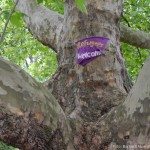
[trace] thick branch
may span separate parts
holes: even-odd
[[[120,38],[121,42],[122,42],[132,45],[136,47],[148,49],[150,49],[150,34],[148,33],[144,33],[146,32],[134,30],[130,28],[123,25],[121,25],[121,40]]]
[[[53,49],[53,50],[57,51],[60,34],[62,27],[63,20],[63,16],[50,10],[45,7],[41,5],[39,5],[33,0],[20,0],[17,6],[20,12],[25,14],[25,21],[29,30],[37,40]]]
[[[23,116],[19,116],[15,114],[13,114],[6,108],[2,106],[0,106],[0,123],[1,121],[0,128],[0,139],[10,145],[16,147],[20,149],[26,150],[30,149],[37,150],[44,149],[48,150],[51,149],[51,144],[52,146],[51,139],[51,132],[49,132],[46,134],[44,126],[38,123],[34,116],[26,117],[26,119],[25,120]]]
[[[126,133],[130,134],[129,135],[129,139],[128,142],[130,145],[139,144],[147,146],[150,142],[150,131],[149,133],[150,125],[150,81],[150,77],[149,79],[150,73],[150,56],[145,63],[140,74],[139,75],[136,83],[129,94],[123,105],[119,107],[117,112],[116,112],[119,131],[120,133],[119,132],[120,135]],[[121,114],[122,112],[122,116]]]
[[[145,146],[148,146],[150,142],[150,91],[150,77],[149,79],[150,73],[150,56],[145,63],[135,85],[133,87],[129,94],[124,103],[119,106],[118,108],[114,108],[114,110],[107,115],[106,114],[107,117],[103,120],[105,125],[103,130],[108,133],[111,133],[111,137],[113,142],[109,145],[113,147],[113,148],[116,146],[123,147],[123,145],[130,145],[130,146],[134,145],[138,148],[138,145],[142,145],[146,147],[146,149],[150,149]],[[127,141],[126,137],[127,138],[129,139]]]
[[[69,138],[70,129],[67,120],[63,111],[59,105],[57,101],[42,85],[38,83],[30,76],[13,64],[8,62],[0,57],[0,116],[0,140],[1,140],[10,144],[13,143],[18,147],[18,143],[23,146],[28,146],[28,145],[36,146],[40,139],[53,136],[53,133],[59,130],[60,131],[63,143],[67,142]],[[30,143],[35,137],[37,133],[41,134],[40,138],[34,141],[33,145]],[[30,135],[31,141],[27,140]],[[40,149],[35,147],[29,149]],[[43,142],[47,141],[47,139],[43,139]],[[30,131],[32,127],[34,130]]]
[[[19,11],[25,14],[26,15],[25,20],[30,32],[32,33],[35,38],[45,45],[46,45],[55,50],[56,52],[58,48],[59,50],[58,46],[60,34],[63,24],[63,15],[61,15],[57,13],[52,11],[41,5],[38,5],[35,1],[31,0],[20,0],[18,6]],[[137,31],[123,25],[121,25],[121,35],[120,41],[140,48],[150,49],[150,34],[146,33],[142,31]]]

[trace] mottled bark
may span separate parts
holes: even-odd
[[[35,38],[45,45],[50,47],[51,48],[55,51],[59,50],[57,45],[58,45],[59,38],[62,26],[63,21],[63,17],[62,15],[52,11],[45,7],[41,5],[39,5],[33,0],[19,0],[19,2],[17,6],[20,12],[21,12],[24,14],[25,14],[24,20],[29,30]]]
[[[62,26],[64,18],[64,16],[55,12],[54,12],[43,6],[41,4],[39,5],[33,0],[19,0],[18,8],[20,12],[24,13],[26,15],[25,18],[25,22],[29,30],[35,38],[45,45],[51,48],[55,51],[59,50],[58,49],[57,45],[58,45],[59,38],[61,33]],[[150,47],[150,34],[142,31],[133,30],[132,28],[127,27],[123,25],[120,26],[121,30],[120,33],[121,37],[120,39],[121,41],[140,48],[144,48],[149,49]]]
[[[88,1],[87,8],[89,13],[87,15],[79,11],[73,1],[69,1],[65,2],[65,14],[64,23],[59,44],[60,46],[58,54],[58,60],[59,66],[56,74],[53,76],[52,81],[53,82],[51,87],[54,95],[58,98],[61,105],[65,111],[70,117],[74,117],[75,114],[79,112],[80,116],[81,116],[85,119],[93,121],[99,117],[106,113],[113,107],[119,104],[123,99],[127,92],[126,90],[130,87],[125,85],[128,81],[124,78],[127,75],[125,70],[124,61],[120,52],[119,37],[119,20],[122,9],[122,1],[112,2],[110,1],[106,2],[92,1]],[[99,57],[84,67],[76,64],[76,49],[74,45],[74,42],[87,37],[91,37],[92,36],[100,36],[109,38],[110,40],[105,51],[105,55]],[[109,4],[111,4],[111,8],[108,8]]]
[[[120,38],[119,21],[123,4],[122,0],[109,0],[105,1],[93,0],[87,0],[87,6],[88,14],[83,13],[77,9],[74,0],[65,0],[65,10],[64,19],[58,19],[58,14],[54,15],[56,19],[52,17],[47,20],[47,13],[51,14],[52,12],[37,4],[30,0],[20,0],[18,8],[27,15],[25,18],[26,23],[33,34],[44,43],[49,41],[49,46],[57,50],[57,57],[59,66],[54,76],[46,83],[48,88],[52,91],[57,100],[43,87],[22,71],[15,66],[1,59],[0,64],[0,105],[1,109],[0,114],[0,139],[10,144],[26,149],[39,149],[92,150],[97,150],[114,149],[113,146],[118,144],[121,145],[126,144],[124,137],[131,132],[131,139],[133,143],[137,143],[136,135],[142,138],[144,133],[144,139],[149,138],[149,124],[146,124],[149,119],[149,104],[149,97],[137,97],[141,99],[137,103],[137,98],[134,94],[133,102],[136,104],[129,106],[132,93],[123,104],[123,102],[127,94],[131,87],[131,84],[126,71],[123,58],[120,51],[120,46],[119,42]],[[104,55],[100,56],[92,62],[83,67],[76,64],[76,49],[74,43],[78,40],[93,36],[100,36],[109,38],[110,40],[105,50]],[[141,114],[144,119],[144,124],[138,120]],[[136,86],[142,85],[146,89],[147,84],[141,84],[142,80]],[[135,131],[138,127],[141,129],[137,134]],[[62,23],[57,30],[56,24]],[[139,108],[142,104],[146,111]],[[133,91],[140,93],[136,88]],[[45,19],[49,22],[45,25]],[[49,34],[47,30],[50,25]],[[144,92],[142,94],[148,94]]]
[[[58,127],[56,130],[52,130],[51,127],[51,125],[47,126],[39,122],[38,118],[35,117],[39,115],[35,114],[37,113],[33,113],[28,116],[20,115],[10,112],[11,111],[7,108],[2,106],[0,106],[0,140],[1,140],[12,146],[19,148],[21,150],[46,150],[59,149],[61,150],[66,149],[66,145],[64,141],[64,137],[62,131],[62,129]],[[57,140],[57,144],[56,146],[56,142]]]
[[[96,123],[92,122],[90,124],[86,122],[84,122],[82,127],[79,131],[77,135],[75,133],[74,142],[76,149],[80,149],[82,146],[84,149],[97,150],[115,150],[117,149],[122,150],[126,149],[131,150],[149,150],[150,148],[150,77],[149,79],[150,73],[150,55],[149,57],[145,63],[139,76],[134,86],[126,99],[122,104],[117,107],[115,107],[107,114],[106,114],[95,122]]]
[[[33,149],[37,150],[39,149],[44,150],[40,147],[45,147],[45,149],[49,150],[48,145],[52,147],[53,140],[58,136],[58,145],[62,143],[64,145],[69,142],[70,128],[68,122],[64,113],[59,105],[57,101],[42,85],[38,83],[30,76],[20,69],[15,65],[1,58],[0,59],[0,117],[0,140],[5,142],[14,146],[20,147],[22,149]]]
[[[68,139],[70,132],[69,128],[69,124],[66,120],[61,110],[56,107],[58,107],[56,102],[50,94],[46,94],[46,90],[33,80],[30,76],[26,74],[21,70],[13,64],[9,63],[1,58],[0,60],[0,77],[1,81],[0,88],[0,140],[1,140],[11,145],[19,148],[25,150],[41,150],[62,149],[72,150],[76,149],[99,150],[97,149],[103,150],[107,149],[112,150],[119,148],[120,149],[126,149],[123,147],[132,147],[127,149],[133,149],[134,145],[135,149],[140,149],[145,150],[149,149],[150,138],[149,134],[150,124],[149,100],[150,96],[150,78],[149,80],[150,70],[149,66],[150,64],[150,56],[144,65],[135,85],[129,94],[125,102],[118,107],[113,109],[107,114],[99,118],[95,122],[90,122],[84,121],[81,125],[78,121],[70,120],[70,124],[74,131],[72,132],[73,140],[74,144],[68,144]],[[49,105],[55,108],[49,112],[49,107],[44,109],[42,111],[38,109],[38,103],[35,107],[35,101],[42,101],[40,107],[42,108],[45,103],[45,98],[41,95],[46,95],[46,100],[53,102]],[[53,115],[53,118],[51,118],[51,123],[49,123],[49,120],[44,113],[46,113],[50,116]],[[26,93],[23,97],[21,94],[25,89]],[[26,97],[32,94],[33,97],[28,98]],[[57,120],[59,115],[61,116],[59,121]],[[54,125],[55,120],[58,123]],[[34,88],[37,92],[33,92]],[[22,107],[19,107],[21,103]],[[70,135],[70,141],[72,138]],[[39,86],[37,90],[37,85]],[[76,127],[78,129],[76,132]]]
[[[87,6],[88,14],[84,14],[77,9],[75,4],[73,0],[67,0],[65,3],[65,9],[63,29],[61,33],[61,37],[59,42],[60,50],[57,54],[58,61],[59,65],[58,69],[56,73],[48,83],[48,88],[52,90],[52,92],[58,100],[63,109],[70,120],[72,129],[74,130],[73,140],[75,149],[82,150],[94,150],[108,148],[109,143],[113,140],[108,138],[110,133],[105,126],[103,128],[103,123],[100,121],[102,116],[108,113],[114,107],[118,105],[123,102],[126,95],[131,86],[130,81],[127,75],[124,64],[124,60],[120,52],[119,35],[119,20],[122,10],[122,1],[120,0],[116,2],[110,1],[87,0]],[[74,43],[79,40],[85,38],[92,36],[100,36],[109,38],[110,40],[105,50],[105,55],[99,57],[92,62],[83,67],[83,66],[76,64],[76,49]]]
[[[126,120],[126,121],[128,125],[126,128],[130,131],[131,135],[130,137],[129,144],[134,144],[149,145],[149,150],[150,148],[150,66],[150,55],[149,57],[146,61],[138,78],[136,83],[129,94],[126,100],[123,104],[122,106],[125,108],[127,117]],[[130,120],[132,120],[132,125],[130,121]]]
[[[149,79],[150,73],[150,57],[149,57],[144,65],[140,74],[134,86],[126,99],[123,104],[116,108],[109,114],[104,117],[103,121],[105,125],[105,129],[108,129],[106,133],[111,133],[110,136],[111,137],[113,142],[110,142],[110,147],[111,149],[119,147],[119,149],[124,149],[125,145],[130,150],[134,149],[138,150],[143,149],[141,150],[146,150],[150,149],[150,77]]]
[[[121,42],[122,42],[132,45],[136,47],[148,49],[150,49],[150,34],[148,33],[147,33],[140,31],[134,30],[130,28],[123,25],[121,25],[121,32],[120,30],[121,34],[120,32],[121,36],[121,40],[120,38]]]

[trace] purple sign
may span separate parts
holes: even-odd
[[[108,38],[100,37],[92,37],[84,39],[83,39],[79,41],[75,42],[77,49],[77,64],[84,65],[85,65],[92,61],[96,58],[104,53],[104,50],[106,46],[109,39]]]

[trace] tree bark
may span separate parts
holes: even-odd
[[[149,67],[150,63],[150,56],[144,65],[142,70],[138,78],[136,83],[123,104],[117,107],[119,108],[114,108],[107,114],[100,118],[95,122],[91,122],[90,125],[86,121],[80,130],[80,134],[75,133],[74,138],[74,148],[70,143],[67,147],[68,139],[64,140],[63,137],[68,138],[67,134],[71,131],[68,126],[65,135],[63,135],[64,130],[69,124],[67,121],[63,126],[52,125],[53,123],[58,121],[56,116],[60,114],[61,122],[66,120],[61,110],[56,107],[57,103],[56,102],[51,95],[47,96],[46,91],[43,87],[37,83],[28,75],[21,70],[13,64],[9,63],[1,58],[0,61],[0,69],[1,73],[0,80],[1,78],[0,91],[0,140],[1,140],[13,146],[26,150],[34,149],[39,150],[62,149],[66,149],[70,150],[75,149],[87,149],[87,147],[92,150],[103,149],[101,150],[107,149],[111,150],[119,148],[119,149],[123,149],[128,148],[133,149],[149,149],[150,138],[149,135],[150,122],[149,118],[150,110],[149,106],[150,90],[150,81],[149,77],[150,71]],[[47,100],[53,102],[49,105],[55,108],[49,112],[49,108],[43,111],[39,111],[38,106],[34,106],[34,100],[38,98],[42,100],[41,104],[41,108],[44,107],[42,102],[45,101],[45,98],[40,94],[45,95],[46,93]],[[55,117],[51,118],[51,124],[49,120],[44,113],[47,113],[49,117],[52,113]],[[28,98],[29,99],[25,99],[32,93],[32,100]],[[21,95],[27,86],[26,94]],[[72,128],[75,128],[74,123],[75,122],[71,122]],[[36,89],[36,94],[34,94],[33,89]],[[23,103],[23,99],[27,101],[26,103]],[[125,140],[126,136],[130,139]],[[29,102],[32,106],[27,105]],[[30,108],[34,108],[31,111]],[[37,85],[39,86],[37,90]]]
[[[75,4],[73,0],[65,0],[65,7],[64,22],[61,36],[59,44],[60,44],[60,51],[58,51],[57,56],[59,65],[58,69],[56,73],[52,78],[47,85],[54,95],[58,100],[65,113],[70,120],[72,129],[74,130],[73,139],[73,145],[75,149],[82,150],[82,149],[87,150],[106,149],[110,143],[112,139],[107,138],[110,134],[106,128],[102,128],[102,122],[100,121],[101,117],[109,112],[114,107],[118,105],[123,101],[131,86],[131,84],[126,72],[124,64],[124,60],[120,52],[120,48],[119,41],[120,38],[119,33],[119,20],[122,10],[122,0],[115,2],[109,1],[87,0],[87,6],[88,14],[84,14],[77,9]],[[74,43],[79,40],[85,38],[92,36],[100,36],[109,38],[110,40],[105,51],[105,55],[99,57],[92,62],[83,67],[83,66],[76,64],[76,49]],[[105,135],[108,135],[104,137],[104,131],[106,131]]]
[[[54,12],[43,6],[41,4],[39,5],[33,0],[19,0],[18,6],[19,11],[25,14],[25,22],[29,30],[34,37],[42,43],[47,46],[51,48],[56,52],[57,52],[58,48],[57,46],[62,29],[64,18],[64,16],[55,12]],[[141,31],[134,30],[130,28],[123,25],[120,25],[121,30],[120,33],[120,41],[140,48],[150,49],[150,34],[145,32]]]
[[[24,20],[29,30],[34,37],[39,41],[45,45],[51,48],[56,52],[58,49],[58,45],[59,37],[62,27],[63,20],[63,16],[62,15],[52,11],[45,7],[41,5],[39,5],[33,0],[19,0],[17,7],[21,13],[25,14]]]
[[[106,138],[102,139],[102,135],[94,132],[97,130],[101,133],[100,128],[99,129],[100,123],[96,127],[97,122],[103,115],[107,113],[114,107],[120,104],[124,99],[131,87],[131,84],[126,71],[124,64],[124,60],[120,52],[120,47],[119,42],[120,38],[119,31],[119,21],[122,10],[122,0],[116,2],[108,1],[88,0],[87,3],[88,14],[85,14],[79,11],[76,6],[74,0],[66,0],[64,4],[65,8],[64,19],[62,30],[59,36],[57,56],[59,65],[58,69],[56,73],[48,84],[48,88],[52,89],[52,92],[59,102],[65,113],[70,120],[71,126],[74,130],[73,141],[73,146],[77,149],[96,149],[101,146],[105,144],[105,139]],[[85,38],[92,36],[100,36],[109,38],[110,40],[105,51],[105,55],[99,57],[89,64],[84,67],[76,64],[76,49],[74,43],[79,40]],[[102,142],[98,142],[101,138]],[[85,141],[89,139],[89,142]]]
[[[120,32],[121,36],[121,40],[120,38],[121,42],[122,42],[132,45],[136,47],[148,49],[150,49],[150,35],[149,33],[145,33],[141,31],[137,31],[123,25],[121,25],[121,32],[120,30],[121,34]]]
[[[139,76],[136,82],[125,101],[119,106],[115,108],[108,114],[105,117],[101,118],[101,123],[102,121],[105,125],[104,129],[107,129],[107,133],[110,133],[110,137],[112,141],[109,146],[110,149],[125,149],[125,147],[128,149],[136,149],[136,150],[140,149],[145,150],[150,149],[150,97],[150,77],[149,79],[150,71],[150,66],[149,68],[150,62],[150,55],[149,57],[145,63]],[[105,131],[106,133],[106,130],[102,130]]]
[[[144,70],[148,71],[145,82],[140,78],[133,90],[124,103],[123,102],[131,87],[131,83],[126,71],[123,58],[120,51],[120,46],[119,42],[120,38],[119,29],[120,23],[119,21],[123,4],[122,0],[113,1],[111,0],[104,1],[94,0],[87,0],[87,6],[88,14],[83,13],[77,9],[74,0],[65,0],[65,8],[64,19],[59,19],[60,15],[54,14],[52,18],[47,17],[47,13],[51,14],[52,12],[39,5],[30,0],[20,0],[18,7],[21,11],[26,14],[25,20],[30,30],[41,42],[46,43],[57,51],[58,62],[59,66],[55,74],[47,84],[49,92],[41,85],[35,81],[27,74],[14,65],[0,58],[0,136],[0,140],[25,150],[32,149],[39,149],[82,150],[104,150],[113,149],[114,146],[127,144],[123,137],[130,136],[129,142],[133,144],[143,137],[149,142],[149,81],[148,77],[149,71],[147,63]],[[74,43],[78,40],[92,36],[100,36],[109,38],[110,40],[105,50],[104,55],[100,56],[90,63],[85,66],[78,65],[76,62],[76,49]],[[141,84],[145,90],[139,91],[138,86]],[[42,16],[43,18],[37,19],[36,16]],[[141,130],[137,133],[136,131],[137,127]],[[50,90],[57,99],[52,96]],[[144,123],[140,120],[142,116]],[[140,141],[142,144],[147,142]],[[46,26],[44,22],[48,22]],[[56,22],[54,17],[56,17]]]
[[[126,116],[126,122],[128,125],[127,127],[126,125],[126,130],[130,131],[131,135],[129,140],[128,143],[133,145],[138,143],[142,145],[148,146],[149,144],[149,150],[150,148],[150,106],[150,77],[149,79],[150,73],[150,56],[149,56],[145,63],[139,76],[136,83],[132,89],[125,102],[123,103],[122,108],[125,108]],[[123,127],[125,128],[125,124],[122,126],[123,125],[123,121],[120,125]],[[132,120],[132,122],[129,121]],[[147,149],[146,146],[145,149]]]
[[[108,2],[88,1],[87,8],[89,13],[87,15],[79,11],[76,7],[75,3],[71,0],[65,2],[65,15],[63,29],[62,31],[60,44],[60,50],[58,53],[59,68],[54,76],[53,75],[51,88],[55,97],[57,97],[66,114],[73,117],[76,113],[74,112],[80,112],[84,118],[92,121],[96,119],[107,112],[113,107],[119,104],[123,99],[130,87],[129,79],[123,77],[127,77],[124,64],[124,60],[120,52],[119,37],[119,20],[122,9],[122,1],[118,1],[117,3],[111,3],[109,0]],[[110,39],[109,43],[105,51],[105,55],[99,57],[84,67],[76,64],[76,49],[74,45],[75,42],[81,39],[86,38],[93,36],[99,36],[106,37]],[[111,8],[108,12],[108,5],[111,4]]]
[[[45,149],[49,150],[50,147],[52,149],[56,147],[59,149],[65,149],[65,144],[69,142],[70,130],[69,124],[63,111],[59,105],[57,101],[42,85],[38,83],[30,76],[13,64],[8,62],[0,57],[0,118],[0,140],[1,140],[9,144],[20,148],[21,149],[34,149],[36,150],[41,149],[41,150]],[[55,145],[55,140],[58,140],[58,145]]]

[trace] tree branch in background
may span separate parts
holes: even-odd
[[[138,31],[130,28],[123,25],[121,25],[120,34],[121,37],[120,38],[121,42],[123,42],[134,46],[140,48],[150,49],[150,34],[142,31]]]
[[[8,24],[12,15],[13,14],[16,7],[19,1],[20,0],[17,0],[15,3],[15,4],[10,13],[7,20],[3,30],[2,34],[0,38],[0,44],[3,42],[6,31]]]

